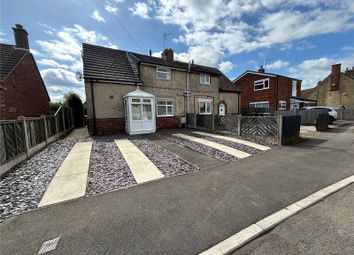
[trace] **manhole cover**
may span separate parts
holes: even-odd
[[[39,254],[43,254],[47,252],[55,250],[59,241],[60,237],[57,237],[57,238],[46,241],[43,243],[38,253]]]

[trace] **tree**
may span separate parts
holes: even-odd
[[[50,102],[50,106],[51,114],[54,114],[59,108],[62,104],[60,101],[58,102]]]
[[[64,96],[64,100],[65,104],[66,105],[72,108],[73,112],[73,120],[75,128],[83,126],[84,120],[83,122],[84,118],[83,106],[82,101],[79,95],[73,92],[69,92]]]

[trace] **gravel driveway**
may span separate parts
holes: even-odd
[[[44,149],[33,156],[29,159],[24,161],[2,176],[0,182],[0,219],[4,219],[14,215],[17,215],[29,210],[37,207],[46,189],[57,170],[77,140],[69,139],[64,139],[51,144]]]

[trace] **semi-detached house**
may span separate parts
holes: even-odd
[[[194,113],[204,115],[233,113],[238,114],[240,109],[239,104],[239,91],[226,76],[221,73],[218,69],[174,60],[172,49],[165,49],[162,53],[161,58],[125,51],[87,44],[83,44],[83,62],[88,118],[88,128],[90,134],[111,134],[125,131],[130,134],[150,133],[159,128],[176,128],[185,122],[186,113]]]

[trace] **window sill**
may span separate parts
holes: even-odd
[[[269,89],[269,86],[268,88],[258,89],[254,89],[254,91],[258,91],[265,90]]]
[[[174,115],[157,115],[157,117],[162,117],[160,118],[169,117],[174,117]]]

